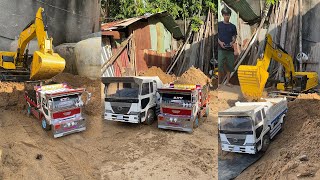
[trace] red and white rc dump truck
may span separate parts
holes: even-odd
[[[171,84],[167,87],[157,89],[160,94],[160,113],[158,116],[158,128],[176,130],[189,132],[193,132],[193,129],[199,126],[199,121],[201,117],[209,115],[209,103],[208,86],[206,85],[203,86],[199,85],[172,84]]]
[[[84,131],[86,128],[86,124],[82,114],[82,107],[90,100],[91,94],[87,92],[84,88],[80,88],[74,89],[70,87],[66,84],[62,84],[40,85],[40,82],[26,82],[25,98],[28,104],[27,109],[27,114],[29,115],[33,114],[37,118],[41,120],[42,128],[47,131],[52,131],[54,138],[60,137],[72,133]],[[82,100],[81,96],[84,92],[88,93],[87,98],[85,104]]]

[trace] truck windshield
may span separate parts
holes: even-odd
[[[237,116],[231,116],[227,117],[219,117],[220,119],[220,130],[225,131],[235,132],[252,131],[252,121],[251,117]]]
[[[53,98],[53,110],[55,110],[67,108],[71,108],[76,106],[76,103],[80,102],[79,101],[79,97],[76,93],[75,95],[70,95],[66,96],[58,97]]]
[[[128,83],[122,82],[113,82],[115,83],[110,83],[106,88],[106,97],[109,98],[138,98],[139,90],[139,84],[132,82]]]
[[[168,93],[162,93],[162,103],[164,104],[168,104],[176,106],[187,107],[191,106],[191,94],[184,94]]]

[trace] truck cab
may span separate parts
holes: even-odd
[[[255,154],[260,151],[266,151],[270,143],[270,140],[281,130],[284,120],[285,115],[287,111],[287,104],[286,99],[278,98],[273,99],[275,100],[269,99],[266,100],[270,102],[243,103],[237,102],[235,106],[228,109],[224,111],[218,113],[219,132],[221,143],[222,150],[225,151],[242,153]]]
[[[151,77],[137,76],[132,77],[103,77],[102,80],[105,86],[105,108],[104,119],[107,120],[124,122],[135,123],[140,123],[151,124],[155,120],[156,116],[159,112],[159,107],[158,102],[160,98],[159,94],[157,93],[157,89],[162,87],[162,83],[158,76]]]

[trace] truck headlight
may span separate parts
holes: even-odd
[[[256,144],[254,143],[245,143],[245,146],[254,146]]]
[[[221,144],[230,144],[226,141],[221,141]]]
[[[131,112],[128,114],[133,115],[138,115],[140,113],[138,112]]]
[[[105,113],[114,113],[110,110],[106,110]]]

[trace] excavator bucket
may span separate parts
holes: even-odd
[[[243,94],[246,98],[254,99],[258,99],[262,97],[263,91],[266,83],[269,76],[269,73],[263,69],[256,66],[245,65],[241,65],[238,69],[238,76],[241,89],[241,90]]]
[[[45,54],[39,51],[35,51],[33,57],[33,59],[30,70],[30,79],[32,80],[36,80],[49,79],[60,73],[64,70],[65,66],[65,60],[57,54],[55,53],[51,53],[53,54],[47,53]]]

